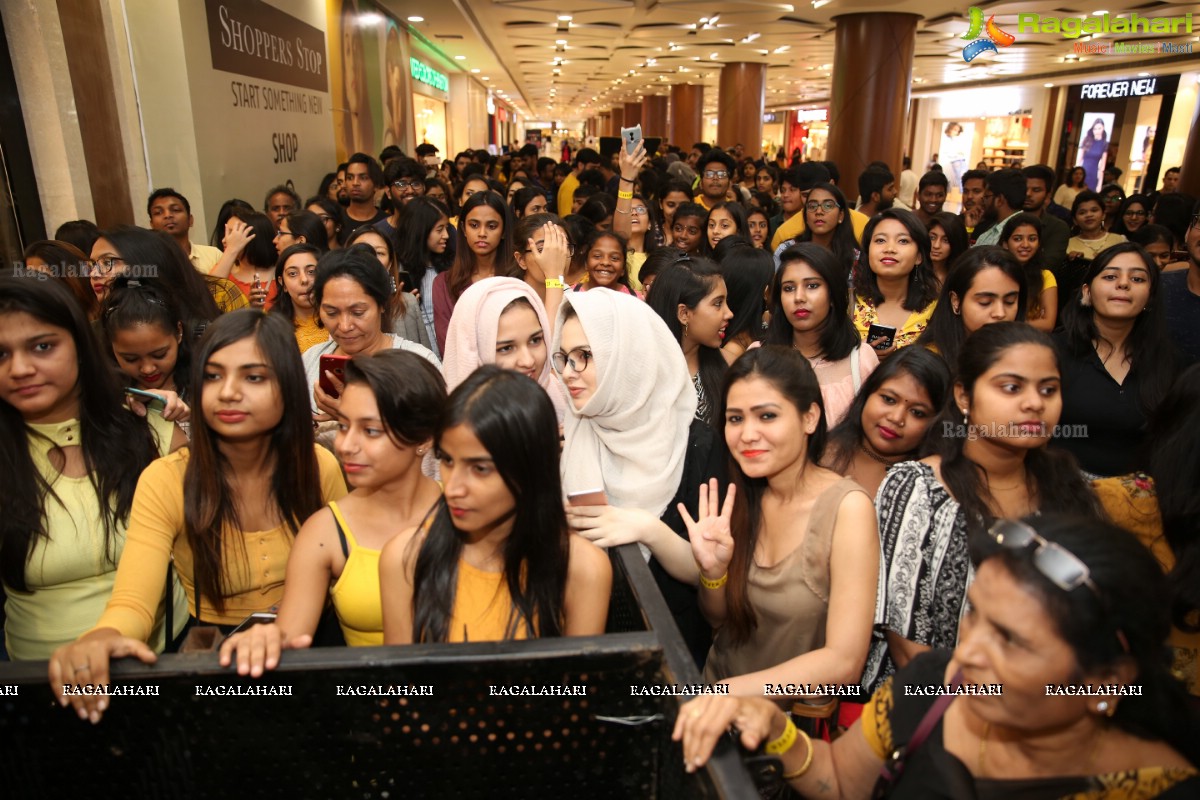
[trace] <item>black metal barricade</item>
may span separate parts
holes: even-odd
[[[138,687],[157,695],[115,697],[99,726],[80,721],[71,710],[58,708],[47,685],[45,662],[0,665],[0,753],[0,796],[15,798],[117,797],[134,798],[510,798],[749,798],[757,796],[736,752],[726,746],[703,771],[689,775],[682,770],[682,750],[669,737],[682,698],[633,692],[632,687],[697,684],[701,679],[636,546],[625,546],[614,555],[614,588],[606,636],[522,642],[289,651],[277,670],[256,681],[217,667],[215,654],[164,655],[153,668],[126,660],[113,666],[114,686]]]

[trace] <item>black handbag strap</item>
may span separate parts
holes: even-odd
[[[873,796],[877,798],[885,796],[887,790],[891,788],[902,776],[907,759],[925,742],[957,696],[953,691],[939,696],[924,715],[908,742],[894,750],[889,759],[882,765]],[[956,691],[963,681],[962,673],[959,669],[951,679],[950,688]]]

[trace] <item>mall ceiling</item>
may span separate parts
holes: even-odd
[[[1073,55],[1072,41],[1050,34],[1018,34],[1017,13],[1064,17],[1083,17],[1105,13],[1159,18],[1195,13],[1194,34],[1172,36],[1154,33],[1084,35],[1073,42],[1168,42],[1200,49],[1200,10],[1195,4],[1144,2],[1130,9],[1099,0],[1087,5],[1050,0],[979,3],[985,17],[993,14],[1000,28],[1018,36],[1014,44],[966,63],[962,55],[968,23],[965,5],[940,1],[917,3],[900,0],[806,0],[794,3],[742,0],[699,2],[692,0],[445,0],[439,3],[383,0],[384,6],[445,55],[450,65],[470,72],[530,118],[579,120],[646,95],[667,94],[672,83],[704,83],[706,114],[715,114],[719,72],[725,62],[744,61],[767,63],[766,108],[800,108],[828,99],[834,51],[834,18],[840,14],[920,11],[914,70],[914,92],[1032,75],[1049,84],[1073,73],[1125,67],[1150,74],[1179,72],[1200,60],[1200,55]]]

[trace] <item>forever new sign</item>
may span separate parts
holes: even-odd
[[[1090,84],[1086,84],[1081,87],[1081,99],[1116,99],[1133,96],[1146,96],[1155,94],[1157,78],[1146,78],[1134,80],[1123,80]]]
[[[413,79],[430,86],[441,91],[448,92],[449,86],[448,77],[429,66],[415,57],[410,58],[411,75]]]

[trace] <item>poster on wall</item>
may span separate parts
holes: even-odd
[[[338,160],[343,161],[355,152],[364,152],[377,157],[380,151],[389,144],[402,145],[405,126],[404,67],[407,61],[403,34],[393,19],[381,13],[369,0],[328,0],[330,55],[334,134]]]
[[[1085,184],[1089,190],[1099,191],[1103,178],[1103,173],[1106,166],[1110,135],[1114,128],[1115,117],[1114,113],[1100,113],[1090,112],[1084,114],[1081,126],[1081,137],[1074,166],[1082,166],[1085,171]]]

